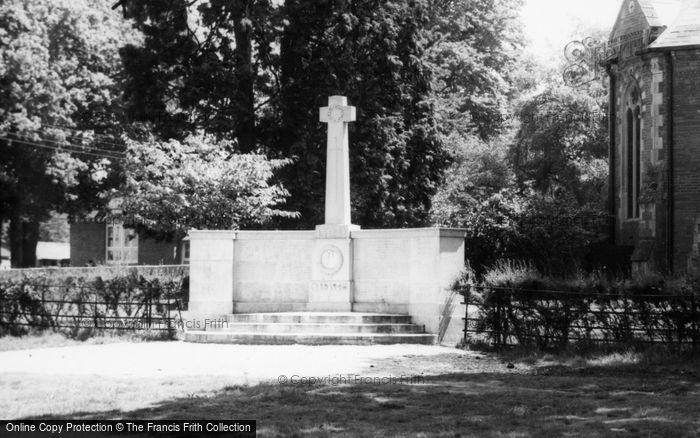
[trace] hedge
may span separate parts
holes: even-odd
[[[188,297],[188,266],[165,266],[161,267],[107,267],[68,269],[38,269],[5,271],[0,276],[0,333],[22,334],[34,328],[68,332],[72,334],[88,329],[92,332],[103,332],[107,330],[138,330],[152,328],[157,324],[157,329],[170,331],[173,322],[170,318],[177,316],[177,311],[185,308]]]

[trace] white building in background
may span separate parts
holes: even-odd
[[[10,250],[4,247],[0,247],[0,269],[9,269],[11,266],[10,255]]]

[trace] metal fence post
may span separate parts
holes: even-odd
[[[152,304],[151,299],[152,301],[151,293],[150,295],[151,291],[149,288],[146,294],[146,312],[147,326],[149,330],[151,329],[152,315],[151,313],[152,309]]]
[[[93,297],[93,314],[94,328],[97,329],[98,327],[98,319],[97,300],[97,296]]]
[[[501,320],[501,298],[500,294],[498,290],[494,290],[495,294],[495,299],[496,303],[495,308],[494,335],[495,333],[496,346],[499,347],[501,346],[501,337],[502,333]]]
[[[468,283],[464,289],[464,295],[463,293],[465,308],[465,314],[463,344],[466,346],[469,342],[469,334],[468,336],[469,328],[469,311],[470,295],[470,291],[471,285]]]
[[[692,342],[692,348],[695,350],[697,347],[699,334],[698,331],[698,317],[696,303],[695,295],[694,294],[690,296],[691,300],[691,316],[692,338],[691,336]]]
[[[500,319],[501,323],[501,334],[502,338],[501,345],[506,347],[509,334],[509,323],[506,308],[508,303],[512,303],[513,298],[512,295],[512,291],[508,290],[507,300],[501,299],[500,303],[501,303],[500,309],[501,315]]]
[[[41,322],[40,323],[43,329],[44,323],[45,313],[46,308],[45,295],[45,288],[42,288],[41,295],[41,308],[40,310],[42,314],[40,317]]]

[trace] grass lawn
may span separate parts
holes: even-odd
[[[560,369],[546,375],[498,374],[446,375],[427,378],[418,385],[324,385],[293,387],[268,384],[228,387],[216,393],[191,395],[161,402],[150,408],[129,411],[75,412],[72,417],[99,419],[109,418],[154,419],[257,419],[259,436],[377,436],[512,437],[565,436],[626,436],[673,437],[700,435],[700,383],[698,379],[642,374],[636,372]],[[121,387],[123,391],[138,393],[140,388],[130,388],[126,383]],[[172,382],[177,385],[193,383]]]
[[[667,360],[646,361],[633,354],[611,354],[594,358],[521,357],[511,354],[500,357],[490,352],[465,356],[424,356],[406,355],[373,362],[374,375],[400,375],[412,370],[425,376],[411,384],[342,384],[282,385],[273,380],[249,385],[229,385],[212,377],[172,376],[166,378],[136,379],[96,376],[0,376],[0,394],[10,394],[12,405],[44,403],[43,407],[31,418],[140,419],[256,419],[260,437],[329,436],[522,437],[578,436],[687,437],[700,435],[700,371],[697,360],[689,360],[680,364]],[[135,400],[134,407],[121,403],[116,409],[113,400]],[[515,370],[507,368],[501,359],[516,362]],[[449,361],[456,359],[471,362],[465,365]],[[46,404],[46,396],[54,396],[54,401]],[[430,374],[431,363],[438,372]]]

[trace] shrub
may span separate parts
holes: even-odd
[[[147,328],[151,323],[168,325],[161,327],[170,331],[173,321],[167,317],[179,309],[186,291],[188,267],[164,267],[160,269],[153,267],[125,267],[107,268],[102,267],[50,272],[54,275],[47,275],[47,270],[29,270],[15,271],[0,277],[0,333],[22,334],[35,327],[65,332],[75,337],[83,337],[109,330],[137,330]]]
[[[681,346],[696,345],[700,342],[700,297],[696,292],[699,280],[693,278],[671,279],[655,276],[634,280],[609,280],[606,276],[598,274],[581,274],[567,278],[542,277],[532,265],[515,262],[499,262],[495,268],[485,274],[480,284],[468,289],[462,288],[462,293],[469,290],[468,302],[477,309],[471,330],[484,335],[496,345],[515,344],[542,349],[563,348],[572,343],[591,343],[612,342],[633,345],[641,343],[663,343]]]

